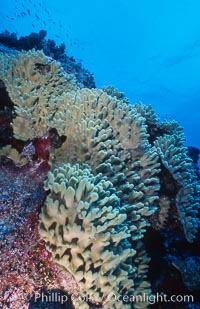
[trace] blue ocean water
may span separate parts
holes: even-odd
[[[80,60],[87,69],[94,73],[96,86],[112,85],[125,93],[131,103],[141,101],[148,105],[152,105],[161,118],[174,119],[178,120],[184,128],[186,139],[186,144],[200,148],[200,141],[199,137],[200,127],[200,22],[199,14],[200,6],[199,0],[161,0],[143,0],[139,1],[133,0],[103,0],[99,1],[93,0],[59,0],[55,1],[27,0],[11,0],[2,2],[0,10],[1,21],[0,26],[0,32],[7,30],[11,32],[16,32],[18,36],[25,35],[44,29],[48,33],[47,37],[55,40],[59,44],[63,41],[67,48],[67,53],[73,55],[76,60]]]

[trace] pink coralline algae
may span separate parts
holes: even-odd
[[[38,212],[45,196],[43,189],[43,181],[46,175],[47,167],[44,173],[39,169],[33,171],[27,167],[23,169],[14,167],[11,162],[9,162],[0,168],[0,185],[1,189],[0,206],[1,211],[0,216],[1,233],[0,236],[0,249],[1,253],[0,258],[0,275],[1,279],[0,284],[0,308],[22,309],[28,308],[30,300],[37,293],[42,289],[50,290],[55,288],[73,294],[77,294],[78,287],[73,277],[51,262],[51,254],[45,248],[44,242],[40,240],[38,232]]]

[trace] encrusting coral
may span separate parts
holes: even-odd
[[[21,168],[7,162],[6,164],[0,166],[0,253],[0,308],[9,309],[26,309],[30,308],[30,299],[34,297],[40,290],[45,290],[57,289],[68,292],[71,286],[71,293],[75,294],[78,287],[72,276],[62,269],[56,266],[51,259],[51,255],[45,247],[45,242],[39,239],[38,226],[38,218],[39,206],[45,198],[45,192],[43,189],[43,182],[46,177],[46,171],[39,169],[34,171],[25,167]]]
[[[15,117],[12,124],[15,138],[26,141],[42,138],[53,128],[59,135],[64,137],[62,145],[56,149],[51,149],[50,160],[51,170],[45,185],[48,194],[40,213],[39,231],[53,257],[53,261],[75,276],[82,295],[93,295],[92,303],[99,303],[105,308],[147,308],[146,303],[128,301],[113,303],[107,302],[109,294],[137,295],[145,292],[150,294],[150,285],[147,280],[147,274],[149,259],[145,252],[143,237],[148,226],[153,222],[152,217],[159,210],[160,217],[159,228],[166,223],[165,216],[171,206],[176,206],[185,236],[189,242],[194,241],[197,230],[197,213],[199,209],[199,188],[192,163],[187,154],[180,126],[174,121],[159,121],[152,108],[146,106],[141,103],[133,105],[128,104],[126,98],[113,89],[81,89],[72,76],[65,73],[60,65],[40,52],[34,50],[16,55],[0,55],[0,76],[14,105]],[[76,301],[75,306],[83,309],[89,306],[86,302],[81,304]]]

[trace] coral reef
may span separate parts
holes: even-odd
[[[148,229],[155,229],[164,234],[169,226],[191,244],[197,242],[199,223],[199,185],[197,172],[185,146],[182,128],[174,121],[160,121],[153,109],[141,103],[130,105],[125,97],[114,88],[94,89],[83,88],[73,75],[65,72],[59,63],[44,55],[42,51],[32,50],[15,54],[0,54],[0,79],[4,90],[2,114],[2,122],[12,137],[8,143],[2,138],[1,158],[17,165],[20,173],[33,175],[33,186],[38,178],[41,186],[44,181],[46,192],[42,191],[40,200],[37,207],[28,207],[33,217],[34,226],[31,231],[34,235],[28,265],[32,272],[30,288],[26,291],[22,291],[23,295],[31,296],[34,291],[43,287],[49,289],[59,288],[71,294],[90,295],[90,299],[84,302],[75,297],[72,302],[76,308],[89,308],[93,306],[105,308],[147,308],[147,303],[120,300],[116,303],[107,302],[110,294],[131,296],[152,292],[148,276],[148,269],[150,261],[144,245]],[[32,259],[40,256],[41,250],[45,253],[45,267],[42,273],[48,273],[47,278],[37,277],[37,271],[32,264]],[[21,229],[29,239],[28,229],[29,215],[24,213],[25,218]],[[16,255],[27,253],[21,241],[16,247]],[[76,288],[70,289],[66,282],[70,272]],[[28,272],[22,266],[23,274],[19,273],[20,283],[29,286],[22,275]],[[65,286],[56,281],[55,277],[60,270]],[[5,101],[6,95],[9,109],[8,118],[5,111],[6,105]],[[39,231],[42,241],[36,231],[39,212]],[[11,248],[6,246],[5,253],[11,255]],[[2,290],[6,290],[6,278],[4,277]],[[9,274],[16,275],[12,269],[8,269]],[[19,206],[23,210],[23,205],[28,203],[22,202]],[[4,120],[9,118],[9,124]],[[14,205],[9,205],[10,210]]]
[[[81,63],[77,63],[74,58],[66,54],[66,47],[64,43],[60,44],[58,47],[55,42],[50,39],[46,40],[45,38],[48,33],[44,30],[40,30],[38,34],[34,32],[27,36],[23,36],[18,39],[16,33],[10,33],[7,31],[0,33],[0,51],[3,51],[7,53],[16,53],[16,50],[21,51],[25,50],[26,51],[33,49],[38,50],[43,50],[44,54],[60,62],[65,71],[69,74],[73,74],[79,83],[81,87],[95,88],[94,76],[89,71],[84,68]]]

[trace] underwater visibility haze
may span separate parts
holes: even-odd
[[[199,162],[200,148],[200,105],[200,36],[199,1],[120,0],[84,1],[10,0],[1,4],[0,43],[0,308],[7,309],[148,309],[200,309],[200,182]]]

